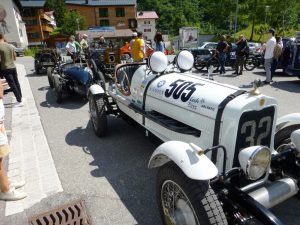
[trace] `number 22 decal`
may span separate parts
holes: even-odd
[[[175,99],[179,99],[180,97],[182,102],[187,102],[195,91],[196,91],[196,86],[203,86],[203,84],[198,83],[194,83],[190,81],[187,81],[179,79],[169,85],[170,88],[165,90],[165,97],[169,98],[170,97],[172,96]],[[183,92],[185,91],[189,91],[187,93]]]

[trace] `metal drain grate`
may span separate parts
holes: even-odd
[[[29,219],[29,225],[91,225],[89,218],[86,212],[86,209],[83,200],[77,200],[77,201],[64,205],[63,205],[45,213],[40,214],[33,217]]]

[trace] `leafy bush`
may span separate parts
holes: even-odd
[[[36,53],[41,49],[38,47],[30,47],[26,49],[24,55],[27,56],[35,57]]]

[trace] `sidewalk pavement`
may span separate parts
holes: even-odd
[[[22,107],[12,108],[11,141],[10,139],[11,152],[9,156],[8,169],[8,175],[11,181],[22,179],[24,179],[26,183],[23,189],[29,196],[23,200],[6,203],[5,216],[13,215],[24,211],[42,200],[42,199],[59,192],[62,192],[62,188],[47,141],[41,122],[28,79],[26,76],[26,71],[24,65],[17,64],[18,77],[20,82],[23,96],[25,99],[25,106]]]

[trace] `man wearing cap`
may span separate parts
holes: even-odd
[[[87,49],[89,46],[87,40],[87,36],[88,38],[87,34],[83,34],[82,38],[80,42],[80,45],[83,50]]]
[[[266,79],[264,82],[264,84],[269,84],[272,82],[271,69],[272,64],[274,55],[274,49],[276,44],[276,40],[274,36],[275,34],[275,30],[272,28],[271,28],[268,33],[269,40],[268,40],[266,44],[263,45],[262,50],[265,50],[264,60],[265,60],[264,64],[266,73]]]
[[[133,43],[131,51],[134,62],[142,62],[144,58],[145,54],[144,52],[145,48],[144,42],[142,38],[143,36],[142,32],[138,32],[135,41]]]

